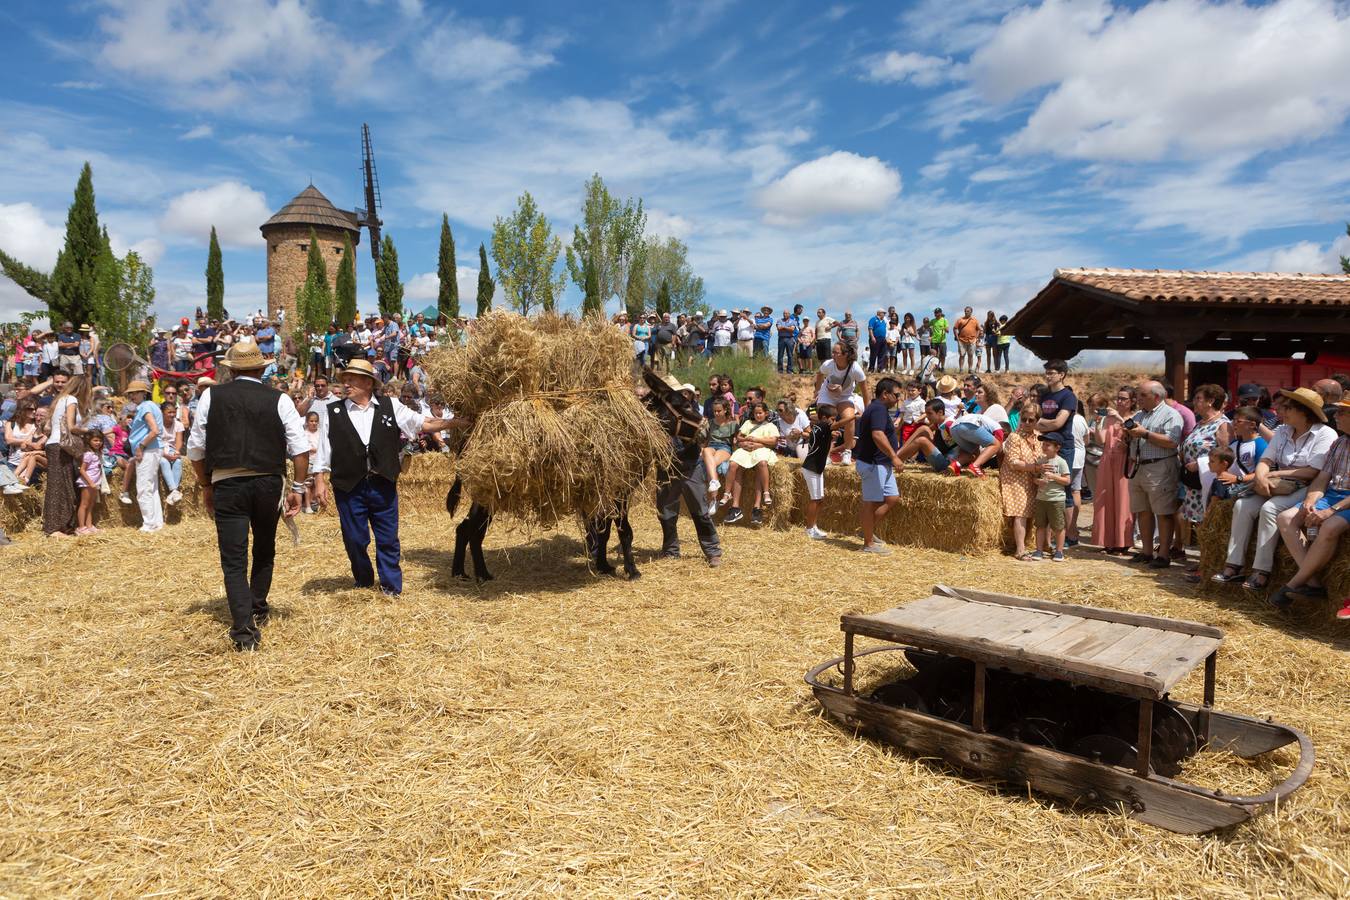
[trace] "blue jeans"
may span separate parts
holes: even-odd
[[[795,341],[789,341],[779,340],[778,347],[777,365],[778,371],[792,373],[794,370],[793,366],[795,345]]]
[[[369,476],[357,484],[350,492],[334,489],[343,540],[357,587],[373,586],[375,574],[367,551],[373,531],[376,545],[376,560],[381,588],[388,593],[398,594],[402,591],[401,550],[398,534],[398,500],[395,484],[377,476]]]
[[[161,456],[159,463],[159,470],[169,492],[178,489],[182,479],[182,461],[181,457],[171,461]]]
[[[972,422],[954,424],[950,431],[952,437],[958,446],[958,450],[977,455],[985,448],[995,443],[995,438],[991,431],[983,425],[978,425]],[[953,459],[956,453],[952,453]]]
[[[763,338],[757,336],[753,339],[752,356],[759,357],[769,358],[769,342],[767,337]]]

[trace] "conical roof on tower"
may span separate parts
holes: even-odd
[[[355,213],[337,209],[312,183],[261,226],[261,230],[265,236],[270,226],[289,225],[306,225],[318,228],[337,228],[352,232],[353,243],[359,243],[360,231]]]

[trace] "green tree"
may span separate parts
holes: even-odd
[[[150,318],[156,293],[152,268],[145,264],[137,252],[131,250],[121,262],[120,268],[121,280],[115,317],[99,323],[101,338],[105,344],[119,339],[137,346],[143,346],[150,337]]]
[[[438,263],[439,292],[438,297],[438,311],[452,321],[459,316],[459,294],[457,282],[457,268],[454,241],[447,214],[443,214]]]
[[[0,250],[0,271],[14,282],[30,296],[45,303],[49,303],[53,295],[53,289],[50,275],[28,266]]]
[[[586,183],[582,214],[582,224],[575,226],[573,241],[566,253],[566,269],[577,286],[585,294],[588,263],[595,269],[602,309],[610,298],[627,289],[629,271],[642,241],[646,218],[641,199],[621,202],[610,193],[598,172]]]
[[[495,290],[495,284],[491,276],[485,246],[480,242],[479,255],[479,269],[476,301],[477,305],[476,316],[481,317],[485,315],[490,311]]]
[[[707,312],[703,279],[694,275],[687,260],[688,246],[674,237],[661,238],[653,236],[646,240],[643,255],[645,272],[647,280],[647,302],[654,305],[661,289],[664,284],[670,295],[669,310],[675,313]]]
[[[224,320],[224,280],[221,251],[217,236],[216,229],[212,226],[210,234],[207,265],[205,272],[206,282],[207,314],[209,319]]]
[[[112,323],[119,319],[120,290],[122,283],[121,263],[113,252],[106,228],[101,233],[102,248],[96,260],[94,270],[94,284],[88,315],[83,321],[97,323],[101,334],[105,323]],[[77,326],[82,322],[76,321]]]
[[[344,247],[336,278],[335,301],[335,321],[346,327],[350,326],[357,314],[357,292],[355,270],[355,257],[350,235],[344,237]]]
[[[95,271],[104,248],[103,236],[98,220],[90,165],[85,162],[75,189],[73,201],[68,211],[64,247],[59,256],[51,276],[52,294],[48,302],[53,327],[57,327],[63,319],[78,325],[94,318],[93,313],[96,276]]]
[[[594,315],[603,316],[604,308],[604,300],[600,294],[599,281],[597,271],[598,267],[588,261],[584,263],[585,272],[583,302],[581,311],[583,316],[590,316]]]
[[[324,259],[315,232],[311,228],[311,238],[308,251],[306,280],[296,291],[296,321],[294,326],[298,344],[302,342],[307,331],[322,331],[332,319],[334,298],[329,283]]]
[[[534,199],[527,190],[519,199],[516,211],[508,218],[496,218],[492,230],[493,257],[497,264],[497,280],[502,286],[511,305],[527,316],[536,306],[551,312],[565,285],[565,275],[554,276],[554,270],[562,249],[560,238],[553,234],[550,223],[538,208]]]
[[[661,283],[655,302],[655,310],[657,314],[664,315],[671,312],[671,297],[668,282],[664,279]]]
[[[391,236],[387,234],[382,238],[380,258],[375,271],[379,311],[386,320],[393,315],[403,313],[403,286],[400,280],[397,252]]]

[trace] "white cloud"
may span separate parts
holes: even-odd
[[[524,79],[536,70],[555,63],[553,55],[542,49],[529,49],[507,38],[491,35],[474,22],[453,17],[445,23],[432,30],[418,46],[415,56],[421,70],[435,79],[490,88],[496,88]]]
[[[209,240],[210,229],[215,226],[219,240],[224,245],[240,247],[255,247],[263,243],[259,228],[272,214],[262,193],[236,181],[224,181],[210,187],[185,192],[171,199],[160,222],[163,231],[188,238],[197,243],[204,244]]]
[[[43,271],[50,271],[54,265],[58,254],[64,244],[64,229],[48,223],[39,209],[29,202],[14,204],[0,204],[0,248],[25,264]]]
[[[891,51],[882,55],[869,58],[864,64],[866,79],[877,82],[894,83],[908,80],[919,86],[932,86],[944,80],[951,66],[951,59],[912,52]]]
[[[900,174],[877,157],[863,157],[847,151],[837,151],[826,156],[798,165],[760,191],[757,197],[758,205],[766,211],[766,220],[776,224],[800,222],[816,216],[876,213],[884,211],[901,192]]]
[[[97,90],[103,87],[102,83],[95,81],[88,81],[71,80],[58,83],[55,87],[71,90]]]
[[[438,299],[440,281],[436,272],[428,272],[415,275],[404,284],[405,298],[432,304]],[[456,266],[456,280],[459,290],[461,312],[472,313],[476,303],[479,268]],[[494,300],[500,292],[494,289]]]
[[[1085,159],[1156,160],[1175,154],[1199,158],[1232,151],[1250,153],[1323,136],[1337,129],[1350,111],[1350,10],[1332,0],[1281,0],[1262,6],[1194,0],[1158,0],[1136,10],[1113,6],[1105,0],[1048,0],[1040,6],[1018,9],[1005,19],[990,39],[971,56],[970,69],[974,86],[988,102],[1004,105],[1046,90],[1024,126],[1004,146],[1009,153],[1046,153]]]
[[[646,234],[651,235],[656,235],[684,240],[694,231],[694,225],[690,220],[682,216],[669,213],[659,209],[652,208],[645,210],[647,215]]]
[[[841,312],[845,309],[852,309],[861,304],[881,303],[884,307],[890,305],[894,295],[885,267],[838,272],[822,281],[795,291],[791,296],[793,300],[820,302],[829,310]],[[855,318],[860,314],[855,310]]]
[[[189,141],[203,139],[213,136],[213,127],[207,124],[200,124],[188,130],[180,136],[180,140]]]
[[[962,167],[970,162],[978,153],[978,146],[973,143],[944,150],[935,155],[933,161],[919,170],[921,177],[927,180],[940,180],[946,177],[954,168]]]
[[[1350,235],[1342,234],[1327,245],[1305,240],[1294,244],[1268,248],[1247,253],[1221,263],[1219,268],[1232,271],[1262,271],[1300,273],[1342,273],[1340,258],[1344,256],[1350,257]]]

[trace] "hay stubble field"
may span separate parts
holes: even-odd
[[[1344,637],[1326,622],[1285,627],[1247,601],[1198,598],[1174,576],[1164,580],[1088,555],[1061,566],[903,549],[886,559],[860,559],[853,539],[816,543],[792,533],[732,529],[716,580],[698,558],[655,562],[660,531],[647,510],[635,515],[642,581],[630,583],[591,576],[573,529],[534,533],[494,527],[487,557],[500,579],[482,588],[449,579],[449,520],[423,511],[403,516],[406,594],[394,601],[351,589],[334,517],[306,519],[304,547],[282,546],[263,653],[231,653],[211,525],[195,517],[149,539],[129,530],[60,545],[26,533],[5,553],[13,568],[0,643],[4,815],[0,820],[0,896],[412,894],[1090,896],[1343,896],[1350,892],[1350,740],[1342,724],[1350,674]],[[1274,716],[1310,733],[1320,754],[1314,776],[1286,809],[1228,833],[1184,838],[1109,814],[1084,814],[974,781],[854,736],[821,717],[800,675],[839,647],[838,615],[846,609],[878,609],[925,593],[935,581],[1213,622],[1230,632],[1220,663],[1219,705],[1240,713]],[[1234,763],[1200,775],[1257,787],[1285,770]]]

